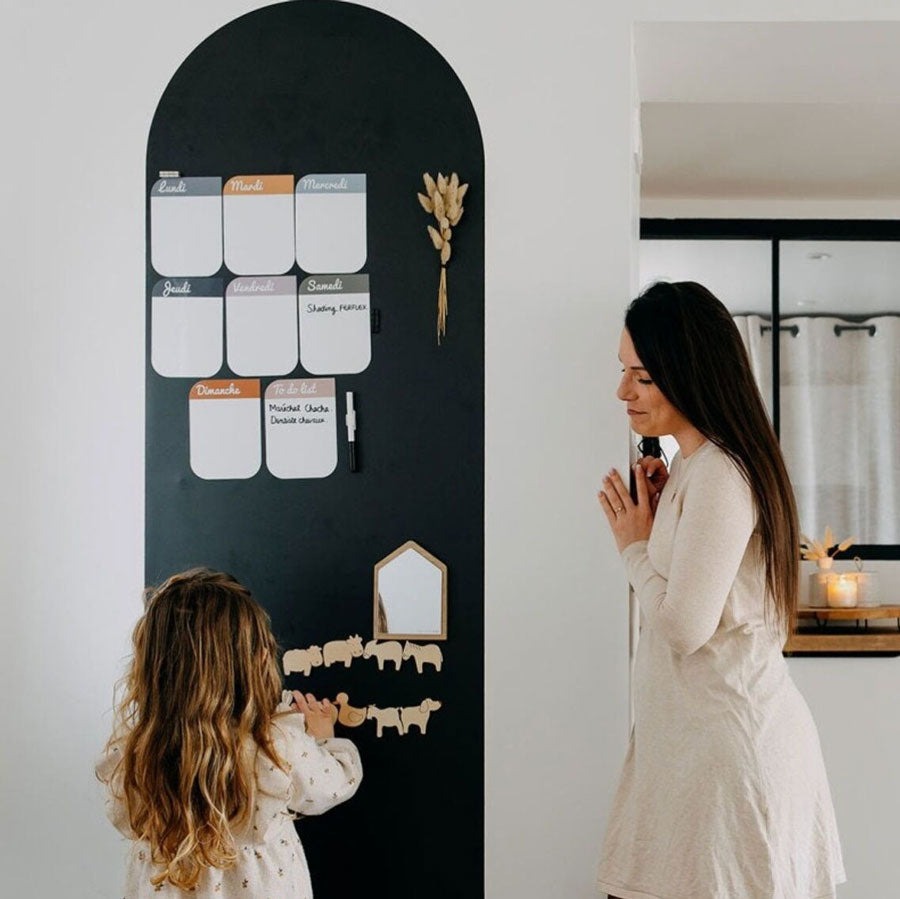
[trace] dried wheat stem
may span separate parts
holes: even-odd
[[[436,180],[428,173],[423,173],[423,182],[427,194],[418,193],[417,197],[420,204],[426,212],[433,214],[438,224],[438,228],[428,224],[427,231],[434,247],[440,253],[441,271],[438,300],[438,344],[446,329],[446,320],[448,313],[448,302],[445,267],[451,258],[451,241],[453,230],[458,224],[464,212],[462,200],[468,190],[468,183],[460,184],[458,175],[455,171],[448,177],[439,171]]]

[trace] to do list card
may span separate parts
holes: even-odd
[[[265,392],[266,465],[272,474],[282,479],[327,477],[337,466],[336,394],[335,379],[287,379],[272,382]]]

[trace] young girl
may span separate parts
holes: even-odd
[[[133,661],[125,679],[125,693],[117,709],[115,729],[96,767],[97,777],[108,786],[107,811],[112,823],[133,842],[128,856],[125,899],[155,896],[240,897],[312,899],[308,866],[293,821],[296,815],[318,815],[354,795],[363,774],[357,748],[347,739],[333,738],[333,705],[296,691],[281,702],[281,677],[268,616],[243,586],[229,575],[201,568],[174,575],[148,597],[145,613],[133,632]]]

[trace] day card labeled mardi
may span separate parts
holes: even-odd
[[[284,274],[293,266],[294,245],[293,175],[244,175],[230,178],[224,188],[224,251],[226,267],[235,274],[246,275]]]

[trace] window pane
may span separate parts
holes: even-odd
[[[780,441],[797,500],[801,530],[809,537],[822,538],[826,525],[831,527],[837,541],[852,536],[858,544],[900,544],[900,346],[900,243],[883,241],[782,241],[780,245]],[[840,557],[852,558],[852,547]]]

